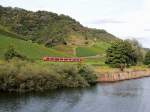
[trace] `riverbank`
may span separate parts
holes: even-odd
[[[90,66],[86,65],[81,65],[77,63],[52,63],[38,62],[34,62],[24,61],[13,59],[15,60],[8,61],[10,62],[4,61],[0,62],[0,91],[14,91],[19,92],[38,91],[42,91],[54,89],[63,88],[68,88],[87,87],[91,85],[91,84],[96,82],[96,74],[94,74],[94,71]]]
[[[140,66],[136,66],[136,70],[135,68],[126,69],[125,72],[120,72],[119,69],[110,68],[106,67],[105,70],[102,66],[95,70],[89,66],[77,63],[55,63],[35,62],[23,61],[14,59],[8,62],[6,61],[0,61],[0,91],[12,91],[21,92],[38,91],[42,91],[54,89],[65,88],[72,88],[87,87],[94,83],[99,82],[115,82],[119,81],[132,79],[146,77],[150,76],[150,69],[144,66]]]
[[[104,83],[105,82],[114,82],[126,80],[137,79],[137,78],[150,77],[150,69],[146,69],[144,70],[127,70],[123,72],[118,71],[114,72],[109,72],[99,75],[97,81],[98,82]]]

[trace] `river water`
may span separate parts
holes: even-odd
[[[14,93],[8,94],[0,93],[0,112],[150,112],[150,78],[142,78],[144,79],[133,80],[110,84],[98,84],[95,86],[89,88],[75,89],[63,89],[55,91],[50,91],[42,93],[38,93],[18,94]]]

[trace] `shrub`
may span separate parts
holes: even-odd
[[[0,90],[7,91],[40,91],[65,87],[71,88],[69,87],[84,87],[88,86],[93,82],[95,82],[96,78],[96,77],[92,70],[87,66],[83,65],[79,66],[76,64],[40,64],[23,61],[14,59],[7,62],[3,62],[5,63],[0,64]]]
[[[83,77],[84,77],[85,80],[90,84],[95,83],[97,78],[96,75],[93,70],[90,66],[84,65],[85,66],[80,66],[79,69],[79,74]]]
[[[17,52],[13,46],[9,46],[8,50],[6,51],[4,55],[6,61],[7,59],[7,61],[13,59],[15,57],[16,57],[23,60],[28,59],[26,57]]]

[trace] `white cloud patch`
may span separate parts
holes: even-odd
[[[150,29],[144,29],[144,31],[148,31],[149,33]]]
[[[138,37],[136,38],[140,43],[144,43],[143,46],[143,47],[148,48],[150,48],[150,38],[148,37]]]
[[[91,22],[91,24],[117,24],[128,23],[125,21],[118,20],[107,18],[103,19],[101,19],[94,21]]]

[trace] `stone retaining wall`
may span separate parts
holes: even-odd
[[[104,74],[99,76],[97,80],[97,82],[114,82],[118,81],[127,80],[139,78],[146,77],[150,76],[150,70],[144,70],[146,71],[142,70],[144,71],[131,71],[123,72],[109,73]]]

